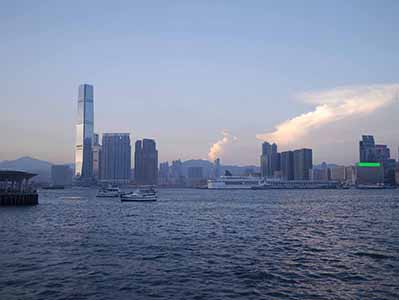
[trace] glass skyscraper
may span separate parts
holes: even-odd
[[[76,138],[75,161],[75,176],[83,178],[91,178],[93,175],[93,153],[92,151],[93,147],[94,125],[93,89],[93,85],[83,84],[79,86],[78,101],[78,113],[76,129]]]

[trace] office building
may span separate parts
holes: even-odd
[[[327,168],[319,168],[317,169],[310,169],[309,172],[309,176],[310,180],[317,181],[326,181],[330,180],[329,171],[329,169]]]
[[[376,157],[376,161],[378,162],[382,162],[390,159],[390,150],[387,145],[382,145],[380,144],[375,146]]]
[[[73,173],[72,169],[67,165],[52,165],[51,170],[52,185],[55,186],[64,186],[62,187],[70,186],[72,185],[72,181]]]
[[[356,184],[359,185],[380,185],[384,183],[384,170],[381,164],[379,163],[363,163],[361,162],[356,165]]]
[[[299,150],[295,150],[293,155],[294,159],[294,180],[309,180],[310,176],[309,177],[309,172],[313,167],[312,149],[299,149]]]
[[[93,176],[97,181],[100,177],[100,167],[101,163],[100,158],[101,146],[99,140],[99,135],[95,133],[94,135],[93,142]]]
[[[160,163],[159,168],[158,184],[161,185],[168,185],[169,181],[169,175],[170,171],[169,164],[168,162],[162,162],[164,163]]]
[[[157,184],[158,170],[158,152],[156,148],[156,144],[154,140],[150,139],[143,139],[142,141],[140,140],[136,141],[135,146],[135,180],[137,184],[153,185]]]
[[[344,166],[336,166],[331,168],[330,169],[330,179],[334,181],[337,181],[342,183],[346,181],[346,173],[345,175],[346,167]]]
[[[345,167],[345,183],[349,185],[355,185],[356,183],[356,167],[352,166],[349,166]]]
[[[176,161],[172,161],[172,164],[170,170],[170,182],[172,185],[179,186],[183,186],[185,182],[185,178],[183,174],[183,165],[181,161],[182,160],[174,160]]]
[[[364,135],[363,134],[362,139],[359,143],[359,158],[360,162],[375,162],[377,161],[377,157],[375,144],[374,137],[370,135]]]
[[[265,141],[262,145],[262,153],[260,158],[261,172],[262,177],[268,178],[272,178],[273,177],[275,172],[280,170],[280,155],[277,150],[277,146],[275,143],[271,144]]]
[[[294,155],[293,151],[286,151],[281,153],[280,165],[281,173],[281,178],[284,180],[294,180]]]
[[[397,162],[393,159],[388,158],[381,162],[384,172],[384,182],[386,185],[390,185],[392,186],[396,184],[395,177],[396,163]]]
[[[101,161],[100,178],[102,182],[123,183],[128,183],[130,179],[131,165],[131,150],[130,137],[129,133],[104,133],[102,137],[102,146],[100,158]]]
[[[76,129],[76,137],[75,160],[75,176],[85,179],[93,178],[93,154],[92,149],[93,145],[94,111],[93,104],[94,98],[92,85],[83,84],[79,86],[78,101],[78,113]]]

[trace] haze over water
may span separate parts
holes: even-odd
[[[260,299],[399,299],[399,194],[397,190],[369,191],[352,190],[254,191],[159,190],[160,201],[153,203],[122,203],[117,199],[95,199],[96,189],[69,190],[40,192],[40,205],[34,207],[2,208],[0,212],[0,299]]]

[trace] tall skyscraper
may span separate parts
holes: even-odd
[[[135,144],[135,179],[136,183],[140,184],[144,184],[153,185],[157,184],[158,168],[158,152],[156,148],[156,144],[154,140],[150,139],[143,139],[142,141],[138,140]]]
[[[94,113],[93,102],[94,98],[92,85],[84,84],[79,86],[78,101],[78,112],[76,130],[75,166],[75,176],[83,178],[91,178],[93,175],[93,153],[92,151],[93,147]]]
[[[282,179],[285,180],[293,180],[294,178],[294,155],[293,151],[286,151],[281,153],[280,167],[282,175]]]
[[[95,133],[94,132],[93,151],[93,175],[96,180],[97,180],[100,178],[100,174],[101,162],[100,160],[101,146],[99,142],[99,135]]]
[[[275,171],[281,170],[280,169],[280,156],[278,152],[277,151],[277,146],[275,143],[271,144],[265,141],[262,145],[261,166],[261,175],[264,177],[269,178],[274,176]]]
[[[383,145],[379,144],[380,145],[375,145],[376,159],[377,162],[381,162],[381,163],[385,161],[390,159],[390,150],[387,145]]]
[[[104,133],[102,137],[101,164],[100,175],[101,181],[106,182],[126,183],[130,180],[131,164],[131,152],[130,137],[129,133]]]
[[[309,171],[313,168],[312,151],[311,149],[300,149],[294,151],[294,180],[309,180]]]
[[[374,137],[370,135],[364,135],[363,134],[362,139],[359,143],[359,158],[360,162],[375,162],[377,161],[375,144]]]

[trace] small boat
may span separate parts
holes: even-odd
[[[150,188],[151,189],[139,189],[134,192],[129,193],[121,194],[121,201],[127,202],[130,201],[135,202],[133,201],[140,202],[146,202],[157,201],[157,193],[154,189]]]
[[[119,197],[121,193],[119,188],[117,187],[106,187],[108,188],[103,188],[99,190],[96,196],[97,197],[111,198],[112,197]]]

